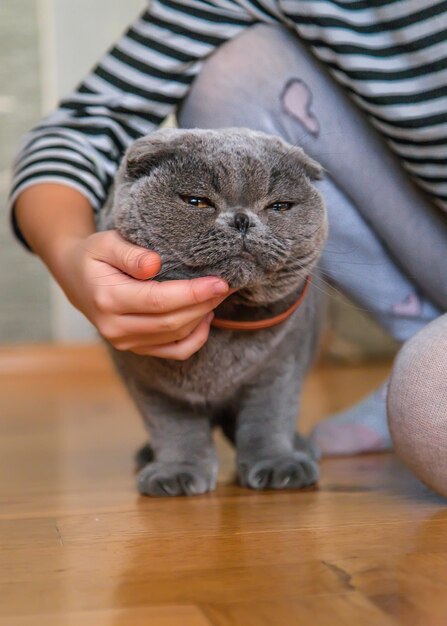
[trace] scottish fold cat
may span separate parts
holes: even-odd
[[[200,130],[163,129],[137,140],[127,151],[118,172],[111,197],[98,218],[100,230],[116,228],[125,239],[161,254],[163,280],[215,275],[224,278],[236,291],[215,310],[216,319],[261,320],[283,313],[299,298],[323,248],[328,227],[323,199],[311,181],[321,178],[321,167],[299,148],[289,145],[280,138],[246,129]],[[207,344],[186,361],[165,360],[110,348],[115,363],[143,417],[150,434],[151,448],[146,448],[146,462],[137,479],[140,493],[155,496],[200,494],[215,488],[217,463],[211,429],[218,424],[236,447],[237,474],[240,485],[256,489],[295,489],[313,484],[318,478],[318,464],[312,450],[295,430],[302,380],[312,360],[319,335],[322,305],[317,288],[311,284],[301,305],[282,323],[259,330],[234,330],[212,327]]]

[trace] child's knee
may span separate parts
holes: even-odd
[[[311,96],[309,89],[300,77],[295,56],[289,53],[298,46],[297,38],[292,36],[284,27],[274,25],[256,24],[240,35],[221,46],[206,60],[189,93],[178,112],[179,125],[183,127],[221,127],[231,125],[243,125],[255,129],[282,135],[284,129],[277,119],[282,115],[301,116],[310,133],[315,134],[318,130],[318,122],[309,107]]]
[[[396,360],[390,382],[388,396],[388,416],[390,428],[396,452],[421,480],[438,492],[447,496],[447,458],[445,454],[447,440],[447,313],[427,326],[403,346]]]

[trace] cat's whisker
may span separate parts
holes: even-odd
[[[351,309],[371,315],[372,311],[372,308],[363,307],[353,302],[340,290],[335,287],[331,281],[327,281],[320,267],[316,270],[312,270],[311,274],[315,288],[325,295],[330,297],[334,297],[339,301],[343,300],[343,305]],[[317,284],[318,279],[319,280],[330,289],[326,290]],[[377,297],[374,301],[379,307],[382,303]]]
[[[184,263],[180,262],[179,263],[172,265],[163,269],[159,272],[153,276],[149,277],[145,282],[151,281],[155,281],[166,276],[171,272],[179,268],[184,267]]]
[[[294,260],[299,269],[304,272],[308,272],[312,278],[312,282],[315,288],[326,296],[333,296],[335,293],[340,299],[345,295],[332,284],[326,280],[324,276],[325,272],[321,268],[317,266],[312,266],[309,272],[308,265],[305,265],[295,258]],[[369,311],[353,303],[350,303],[352,307],[357,310],[361,310],[367,312]],[[332,291],[329,291],[321,287],[318,283],[318,280],[322,282]]]
[[[344,264],[351,266],[357,266],[376,267],[385,265],[386,264],[382,261],[374,262],[367,261],[369,262],[356,261],[352,261],[348,259],[346,260],[341,260],[331,261],[331,264],[337,265]]]

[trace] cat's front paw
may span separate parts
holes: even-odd
[[[317,463],[308,452],[296,451],[289,454],[248,461],[242,460],[238,463],[238,473],[239,481],[242,486],[258,490],[267,489],[298,489],[310,486],[318,481],[319,475],[319,468]]]
[[[153,462],[146,465],[138,474],[138,490],[142,495],[157,496],[170,496],[197,495],[205,493],[215,488],[215,472],[206,465],[191,463],[173,463]]]

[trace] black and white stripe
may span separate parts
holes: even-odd
[[[293,19],[300,36],[308,42],[316,55],[328,66],[334,78],[345,87],[359,106],[366,112],[418,184],[429,193],[441,208],[447,209],[447,0],[396,0],[389,2],[340,2],[333,0],[303,0],[299,2],[283,0],[283,7]]]
[[[37,182],[63,182],[81,191],[97,210],[104,202],[122,153],[135,138],[156,128],[184,98],[203,61],[215,48],[257,22],[293,24],[301,38],[307,41],[317,57],[327,65],[335,79],[344,86],[385,137],[408,171],[442,208],[447,209],[447,0],[328,0],[153,0],[150,5],[72,94],[60,103],[60,107],[26,136],[16,163],[10,205],[22,190]]]

